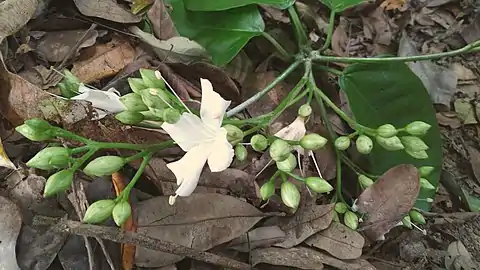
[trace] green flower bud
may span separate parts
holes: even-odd
[[[426,224],[426,221],[423,215],[419,212],[415,210],[411,210],[409,214],[411,221],[415,222],[415,223],[423,225]]]
[[[358,227],[359,222],[358,217],[356,214],[350,211],[346,211],[344,215],[344,223],[345,225],[353,230],[356,230]]]
[[[290,153],[289,154],[288,158],[282,161],[280,161],[276,162],[276,163],[278,170],[286,172],[291,172],[296,168],[297,164],[297,160],[294,154]]]
[[[147,86],[149,88],[154,88],[165,89],[165,82],[161,79],[157,78],[157,77],[154,70],[146,69],[140,69],[140,73],[143,81],[143,84]]]
[[[138,124],[144,120],[144,116],[142,113],[133,111],[124,111],[115,115],[115,117],[116,119],[124,124],[130,125],[134,125]]]
[[[337,149],[342,151],[345,150],[350,147],[350,138],[346,136],[340,136],[335,140],[334,144]]]
[[[233,125],[228,124],[223,126],[223,128],[225,128],[227,132],[227,139],[230,143],[235,144],[243,141],[244,135],[243,131],[239,128],[238,127]]]
[[[304,136],[300,141],[300,146],[307,150],[316,150],[325,146],[327,142],[327,139],[315,133],[311,133]]]
[[[361,135],[357,138],[356,143],[356,147],[358,152],[362,154],[368,154],[372,151],[373,147],[373,143],[371,139],[367,136],[363,135]]]
[[[252,136],[250,141],[252,148],[256,151],[260,152],[265,150],[268,146],[268,139],[264,136],[260,134],[255,134],[257,135]]]
[[[413,228],[411,221],[411,220],[410,216],[406,215],[408,216],[405,216],[402,220],[403,225],[408,228],[411,229]]]
[[[114,221],[119,227],[121,226],[127,221],[131,214],[131,207],[128,201],[119,201],[114,207],[112,211],[112,216]]]
[[[359,175],[358,178],[359,183],[363,190],[364,189],[365,189],[370,186],[374,183],[374,181],[368,177],[364,175]]]
[[[25,124],[18,126],[14,129],[25,137],[32,141],[43,141],[48,140],[53,138],[54,137],[50,134],[53,133],[49,130],[41,130]]]
[[[335,211],[333,211],[333,214],[332,221],[336,222],[340,222],[340,219],[338,213]]]
[[[427,152],[423,150],[421,151],[413,151],[409,149],[405,149],[406,153],[413,157],[417,159],[427,159],[428,157],[428,156]]]
[[[136,93],[130,93],[120,97],[120,100],[127,109],[129,111],[139,112],[144,111],[148,111],[148,108],[143,101],[141,95],[140,95]]]
[[[36,168],[44,170],[49,170],[57,168],[51,164],[51,159],[56,156],[65,161],[64,165],[68,165],[68,159],[70,155],[68,149],[63,147],[49,147],[44,149],[39,152],[31,159],[26,163],[27,167]]]
[[[163,119],[162,115],[160,115],[149,110],[150,111],[145,111],[139,112],[144,115],[144,120],[159,121],[163,121]]]
[[[125,159],[121,157],[117,156],[103,156],[97,158],[93,160],[83,169],[84,173],[90,176],[101,176],[110,175],[120,170],[125,164]]]
[[[427,177],[431,174],[434,169],[434,167],[430,166],[423,166],[418,169],[421,177]]]
[[[335,212],[338,213],[343,214],[347,212],[348,208],[346,204],[342,202],[339,202],[335,204]]]
[[[305,179],[305,183],[309,189],[317,193],[327,193],[333,190],[333,187],[325,180],[319,177],[308,177]]]
[[[415,121],[409,124],[405,127],[405,131],[411,135],[418,136],[422,136],[426,134],[431,127],[431,125],[427,123],[420,121]]]
[[[389,151],[396,151],[404,149],[404,147],[402,143],[398,137],[397,136],[389,137],[391,138],[386,138],[378,136],[376,136],[376,142],[382,146],[385,149]]]
[[[400,137],[402,144],[406,147],[404,148],[415,152],[428,150],[429,148],[427,144],[425,144],[423,140],[417,137],[413,136],[402,136],[404,137]]]
[[[44,197],[48,197],[57,194],[57,193],[66,191],[71,185],[73,180],[74,172],[75,171],[69,170],[62,170],[52,175],[47,179],[44,190]]]
[[[300,107],[298,111],[298,115],[305,118],[311,115],[312,111],[312,109],[310,105],[308,104],[304,104],[301,106]]]
[[[108,199],[103,199],[105,200],[100,200],[95,202],[88,207],[84,216],[83,221],[85,223],[95,224],[103,222],[109,218],[112,214],[112,212],[115,206],[116,205],[114,200]]]
[[[234,150],[237,160],[241,161],[245,161],[245,158],[246,160],[248,154],[247,150],[245,146],[241,144],[237,144],[235,147],[235,150]]]
[[[31,119],[24,121],[24,125],[25,124],[30,127],[37,130],[38,131],[46,131],[51,129],[52,127],[49,122],[43,119],[38,118],[35,118]]]
[[[51,166],[56,169],[61,169],[69,167],[70,163],[70,157],[68,156],[55,155],[57,156],[52,156],[49,162]]]
[[[381,137],[388,138],[395,136],[397,134],[397,130],[396,129],[393,125],[389,124],[385,124],[381,126],[376,130],[377,135]]]
[[[260,189],[260,193],[262,200],[266,201],[267,200],[272,196],[275,194],[275,185],[274,181],[268,181],[262,185]]]
[[[168,105],[171,101],[170,97],[165,93],[165,90],[161,89],[152,88],[148,88],[143,90],[138,94],[140,94],[144,103],[148,108],[161,109],[165,109],[171,107]]]
[[[436,188],[428,181],[428,180],[424,178],[420,178],[420,186],[425,189],[429,189],[432,190]]]
[[[174,124],[178,122],[179,121],[181,116],[180,112],[176,109],[172,108],[168,108],[164,110],[163,111],[162,117],[164,121],[170,124]]]
[[[282,183],[281,188],[281,196],[282,200],[286,206],[287,206],[294,209],[298,208],[300,202],[300,198],[301,196],[299,191],[296,186],[292,183],[288,181],[286,181]]]
[[[139,92],[145,89],[148,88],[143,82],[144,81],[140,78],[128,78],[128,82],[131,89],[134,93],[141,93]]]
[[[281,139],[276,139],[271,145],[269,151],[271,157],[274,161],[279,162],[287,159],[292,151],[292,147],[285,141]]]
[[[64,72],[64,77],[61,82],[56,85],[60,89],[61,95],[67,98],[70,98],[75,96],[78,95],[78,90],[81,83],[81,82],[76,76],[72,74],[69,70],[65,69]]]

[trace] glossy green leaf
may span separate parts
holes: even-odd
[[[188,10],[197,11],[214,11],[225,10],[249,5],[256,4],[272,5],[278,8],[283,9],[287,8],[293,4],[296,0],[205,0],[201,1],[197,0],[184,0],[185,5]]]
[[[364,2],[366,2],[366,0],[320,0],[320,1],[332,10],[336,12],[340,12],[345,10],[346,9],[360,4]]]
[[[393,152],[385,150],[376,143],[370,155],[371,169],[372,173],[380,175],[392,167],[399,164],[412,164],[418,168],[422,166],[434,166],[434,171],[427,177],[431,184],[437,187],[439,182],[442,162],[442,152],[441,139],[434,108],[429,95],[419,78],[403,63],[381,63],[377,64],[353,64],[345,70],[339,81],[341,89],[345,92],[348,98],[350,107],[355,118],[360,124],[373,128],[377,128],[387,122],[398,128],[404,127],[409,123],[416,120],[423,121],[432,125],[427,134],[422,139],[431,147],[427,151],[429,158],[424,160],[415,159],[402,150]],[[434,198],[436,190],[428,190],[422,189],[418,198]],[[416,206],[427,211],[430,207],[427,202],[418,200]]]
[[[221,11],[211,11],[207,12],[201,11],[195,12],[186,10],[182,0],[167,0],[164,2],[172,7],[171,16],[180,35],[184,36],[197,42],[209,52],[215,64],[221,66],[229,62],[246,44],[252,37],[260,35],[264,30],[265,25],[257,7],[253,5],[247,6]]]

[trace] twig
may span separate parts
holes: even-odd
[[[134,232],[126,232],[114,227],[109,227],[86,224],[74,221],[37,215],[33,219],[33,224],[41,226],[44,225],[56,225],[51,228],[58,232],[67,233],[92,237],[96,237],[119,243],[131,244],[176,255],[185,256],[197,260],[232,269],[252,269],[249,264],[248,264],[224,257],[211,253],[193,249],[174,243],[154,238]]]

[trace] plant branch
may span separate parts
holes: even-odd
[[[307,44],[308,40],[307,36],[305,32],[302,24],[294,6],[294,4],[287,9],[294,28],[297,40],[298,43],[300,47]]]
[[[320,54],[321,53],[327,49],[329,48],[331,41],[333,33],[334,27],[335,18],[335,14],[336,14],[334,10],[331,10],[329,21],[327,36],[327,37],[323,46],[318,50]]]
[[[286,58],[283,60],[288,60],[292,58],[292,57],[278,41],[269,34],[266,32],[262,32],[262,36],[265,38],[276,48],[283,58]]]

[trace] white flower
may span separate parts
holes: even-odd
[[[214,91],[211,82],[205,79],[201,79],[202,95],[201,99],[200,118],[192,113],[183,113],[180,118],[175,124],[163,123],[161,127],[168,133],[171,137],[186,153],[180,160],[167,164],[167,166],[174,174],[177,180],[178,188],[175,195],[170,197],[169,203],[173,204],[177,196],[185,197],[192,194],[198,183],[200,175],[206,162],[212,172],[217,172],[222,171],[229,167],[233,159],[234,153],[232,145],[228,142],[226,129],[221,127],[222,121],[227,108],[231,102],[223,99],[219,94]]]
[[[126,109],[120,100],[120,95],[116,89],[111,88],[107,91],[98,90],[89,88],[82,84],[81,83],[78,90],[81,94],[78,95],[71,98],[73,100],[85,100],[91,102],[93,108],[95,108],[98,115],[95,119],[96,120],[104,118],[108,113],[116,113],[124,111]]]

